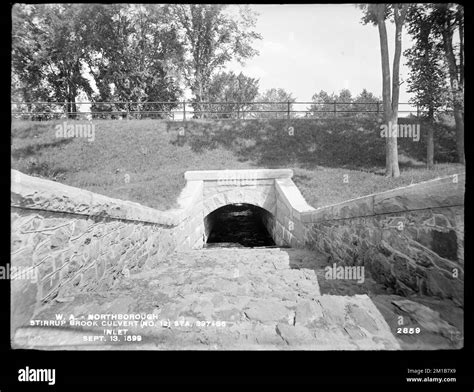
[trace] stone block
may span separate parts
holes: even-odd
[[[309,329],[305,327],[301,326],[294,326],[287,324],[283,323],[279,323],[276,327],[276,331],[279,336],[290,346],[299,346],[304,345],[306,346],[311,343],[316,343],[315,337]]]
[[[97,282],[97,274],[96,270],[94,266],[93,266],[83,271],[82,275],[81,286],[94,286]]]
[[[438,270],[433,270],[427,277],[426,286],[428,294],[436,297],[443,298],[450,298],[458,300],[461,303],[463,303],[463,290],[464,284],[460,279],[456,279],[449,275],[445,273]]]
[[[55,292],[57,292],[57,289],[59,285],[60,280],[59,273],[57,273],[52,276],[42,280],[40,284],[41,286],[41,298],[45,300],[45,297],[53,297]]]
[[[39,265],[37,266],[38,270],[39,279],[41,280],[45,277],[51,274],[54,270],[54,257],[50,256],[52,257],[49,257],[45,260]]]
[[[50,244],[51,248],[61,248],[66,246],[69,240],[70,234],[68,230],[64,228],[59,228],[51,235],[50,240]]]
[[[297,326],[301,325],[304,326],[311,323],[316,320],[323,318],[323,314],[321,306],[317,301],[309,300],[304,300],[299,302],[297,306],[295,318],[295,325]]]
[[[374,196],[374,210],[376,214],[385,213],[390,213],[422,209],[455,206],[464,204],[464,184],[460,182],[454,183],[452,176],[444,178],[432,180],[417,184],[380,193]]]
[[[105,271],[106,262],[104,258],[100,258],[96,263],[96,276],[99,281],[103,276]]]
[[[447,232],[442,232],[437,230],[433,230],[432,233],[433,238],[432,247],[433,251],[442,257],[451,260],[456,261],[458,257],[457,256],[457,238],[456,234],[454,230],[450,230]]]

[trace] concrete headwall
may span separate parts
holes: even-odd
[[[203,182],[203,212],[205,219],[202,229],[205,233],[204,241],[206,240],[212,225],[212,212],[225,205],[243,203],[257,206],[268,212],[261,214],[262,221],[273,238],[276,244],[282,246],[295,246],[302,245],[300,238],[302,231],[302,225],[299,218],[299,214],[304,211],[311,211],[315,209],[308,205],[292,180],[293,171],[289,169],[260,169],[256,170],[226,170],[192,171],[185,174],[188,184],[198,181]]]
[[[305,226],[304,246],[320,250],[330,256],[331,261],[346,265],[364,265],[375,279],[385,284],[401,294],[419,294],[451,299],[460,304],[463,304],[464,272],[464,193],[465,179],[464,175],[446,177],[363,197],[301,214],[300,217]]]
[[[305,227],[301,219],[302,213],[309,213],[316,210],[307,204],[304,198],[292,180],[288,178],[275,180],[275,190],[277,202],[276,209],[274,230],[273,235],[277,244],[285,244],[294,247],[304,247]]]

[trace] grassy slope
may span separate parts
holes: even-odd
[[[313,131],[320,126],[310,122],[294,121],[297,138],[288,136],[285,122],[213,123],[187,123],[187,138],[184,144],[177,143],[177,128],[181,123],[150,120],[123,121],[103,120],[94,122],[96,129],[95,142],[89,142],[84,139],[59,139],[55,137],[55,125],[60,121],[42,122],[29,122],[15,121],[12,125],[12,167],[25,173],[51,179],[112,197],[131,200],[162,210],[175,206],[175,201],[185,182],[183,174],[188,170],[266,168],[293,168],[295,172],[294,180],[309,203],[316,207],[441,176],[462,172],[464,167],[452,164],[438,165],[435,171],[425,171],[422,163],[412,156],[402,155],[402,176],[397,179],[386,178],[379,174],[384,171],[380,164],[381,150],[380,138],[374,138],[372,130],[355,139],[346,122],[338,122],[342,131],[335,135],[322,129],[316,138]],[[327,137],[333,137],[341,143],[329,143]],[[363,153],[359,145],[353,145],[362,139]]]

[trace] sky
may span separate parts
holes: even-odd
[[[300,102],[310,102],[314,93],[324,90],[328,93],[338,93],[345,88],[350,89],[354,98],[365,88],[378,97],[382,97],[382,80],[380,46],[377,26],[361,24],[363,12],[353,4],[319,4],[279,5],[264,4],[248,6],[258,14],[255,30],[262,35],[262,40],[255,41],[254,48],[258,50],[259,54],[247,60],[243,66],[236,61],[229,62],[224,69],[259,79],[259,92],[272,88],[283,88]],[[413,105],[402,105],[409,102],[410,94],[406,92],[407,82],[400,85],[400,115],[405,116],[404,110],[414,110]],[[390,67],[392,67],[395,37],[395,28],[393,22],[387,21],[387,30],[389,42]],[[402,82],[408,78],[409,68],[405,65],[406,59],[402,54],[400,72],[400,78]],[[405,30],[402,36],[402,52],[413,44]],[[189,99],[192,94],[188,88],[185,92],[185,99]],[[232,5],[227,10],[232,14],[238,9]],[[294,108],[300,110],[309,105],[302,105]]]
[[[262,35],[263,39],[255,43],[254,47],[259,51],[259,55],[246,61],[243,67],[236,60],[228,64],[227,69],[238,73],[241,71],[248,76],[259,78],[260,92],[272,88],[282,88],[291,93],[299,101],[310,101],[313,94],[322,90],[336,93],[347,87],[355,97],[365,88],[380,98],[382,94],[381,57],[378,30],[376,26],[361,24],[362,10],[351,4],[313,5],[309,4],[295,5],[251,5],[250,8],[258,13],[256,31]],[[395,37],[395,28],[393,22],[386,22],[389,40],[390,66],[392,67]],[[402,55],[400,77],[401,81],[406,80],[408,76],[408,68],[405,64],[406,60]],[[400,102],[408,102],[410,96],[406,91],[406,82],[400,86]],[[405,32],[402,36],[402,51],[412,46],[410,38]]]

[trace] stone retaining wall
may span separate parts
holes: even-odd
[[[374,278],[392,288],[397,293],[404,295],[415,293],[454,300],[458,304],[463,304],[464,273],[464,191],[465,179],[464,175],[446,177],[359,198],[342,203],[302,213],[300,217],[305,226],[304,237],[304,246],[322,251],[330,256],[330,263],[345,265],[364,265]]]
[[[288,170],[191,171],[185,173],[186,185],[178,199],[179,208],[162,212],[133,202],[115,199],[55,182],[22,174],[12,169],[11,210],[11,267],[31,272],[30,279],[12,279],[12,306],[14,323],[26,322],[40,305],[54,299],[62,301],[81,292],[109,290],[123,278],[146,269],[151,269],[171,252],[202,248],[210,229],[206,217],[218,208],[232,203],[249,203],[263,208],[267,213],[262,214],[262,219],[276,239],[276,244],[289,245],[294,242],[294,238],[286,237],[283,228],[295,208],[283,207],[298,203],[293,200],[295,192],[302,198],[291,179],[293,172]],[[281,201],[279,192],[285,197]]]
[[[66,300],[75,293],[96,290],[110,290],[121,278],[153,267],[169,254],[176,251],[202,248],[212,224],[206,217],[218,208],[232,203],[248,203],[263,208],[262,219],[277,245],[315,248],[328,254],[333,262],[349,265],[365,265],[373,277],[402,294],[417,293],[452,299],[463,304],[464,258],[464,176],[444,178],[372,195],[317,209],[308,205],[292,180],[293,170],[203,171],[185,172],[187,183],[178,200],[179,208],[162,212],[131,202],[111,198],[51,181],[28,176],[12,169],[11,266],[37,273],[35,280],[12,279],[12,327],[28,321],[41,304],[53,300]]]
[[[202,233],[193,229],[198,226],[196,220],[202,220],[202,183],[196,182],[187,185],[180,196],[178,209],[162,212],[131,202],[111,198],[51,181],[25,175],[12,169],[11,210],[11,267],[29,279],[12,279],[12,326],[27,322],[41,304],[55,299],[61,301],[77,293],[95,290],[109,290],[122,278],[148,268],[152,268],[154,263],[158,263],[172,251],[190,249],[196,244],[202,243]]]

